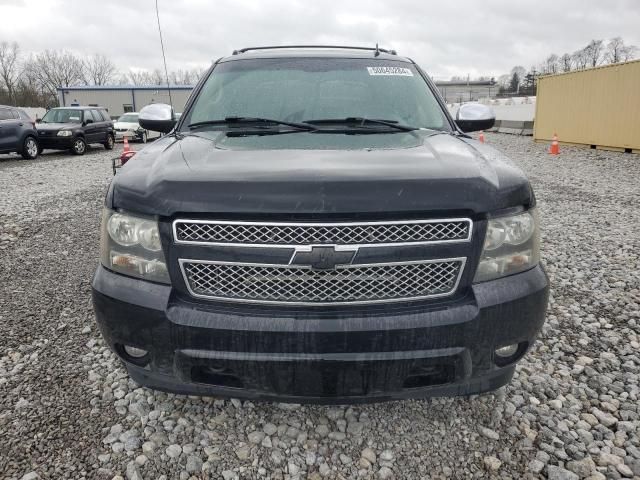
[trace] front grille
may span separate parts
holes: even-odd
[[[279,265],[242,264],[188,260],[180,260],[183,274],[191,294],[197,297],[219,300],[287,304],[334,304],[367,303],[416,299],[449,295],[454,292],[464,267],[465,258],[443,260],[385,264],[340,266],[335,270],[314,270],[308,267]]]
[[[256,245],[289,246],[323,244],[353,245],[448,242],[467,241],[471,236],[471,219],[451,219],[449,220],[428,220],[388,222],[338,223],[327,224],[319,223],[276,223],[176,220],[174,224],[174,237],[177,243],[195,243],[233,245]]]

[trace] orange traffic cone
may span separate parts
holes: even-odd
[[[483,131],[480,131],[478,139],[480,142],[481,143],[485,143],[485,139]]]
[[[127,136],[124,136],[123,139],[124,145],[123,149],[123,153],[129,152],[130,150],[130,148]]]
[[[559,149],[558,138],[556,133],[554,133],[551,145],[550,144],[549,154],[556,155],[560,153]]]

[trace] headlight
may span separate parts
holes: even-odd
[[[539,261],[539,231],[537,210],[533,209],[516,215],[502,217],[488,220],[482,255],[475,275],[474,282],[480,282],[490,280],[524,271],[537,265]]]
[[[102,222],[101,261],[105,267],[119,273],[147,280],[164,283],[170,283],[166,264],[162,250],[157,221],[153,219],[104,209]]]
[[[68,130],[60,130],[59,132],[58,130],[57,136],[66,137],[68,137],[72,135],[72,131]]]

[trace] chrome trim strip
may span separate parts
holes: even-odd
[[[173,241],[177,244],[223,246],[236,247],[271,248],[294,248],[308,245],[263,244],[212,242],[206,242],[179,240],[177,233],[177,223],[185,222],[201,224],[275,226],[292,227],[338,227],[342,226],[349,227],[358,226],[381,225],[420,224],[456,222],[467,222],[469,226],[467,237],[463,239],[407,242],[374,243],[362,244],[340,244],[352,247],[382,247],[416,245],[434,245],[446,243],[461,243],[471,241],[473,230],[473,221],[469,218],[464,217],[460,218],[451,218],[424,220],[401,220],[358,222],[277,222],[208,220],[186,219],[177,219],[172,222]],[[328,244],[313,244],[317,245],[330,245]]]
[[[185,264],[190,263],[223,265],[234,265],[264,267],[289,268],[312,270],[311,266],[301,265],[293,265],[258,263],[233,262],[185,259],[178,259],[184,283],[190,295],[197,298],[213,301],[217,301],[250,304],[262,304],[286,306],[326,306],[359,305],[402,302],[445,297],[450,296],[456,292],[466,265],[467,257],[458,257],[454,258],[448,258],[425,260],[398,262],[378,263],[336,266],[336,269],[350,269],[364,267],[369,267],[437,263],[451,262],[458,261],[462,263],[455,283],[450,291],[444,293],[413,297],[407,297],[387,299],[354,301],[328,302],[311,302],[267,300],[260,300],[238,299],[198,294],[193,291],[186,276]]]

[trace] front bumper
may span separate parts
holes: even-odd
[[[39,136],[38,140],[40,148],[45,149],[60,149],[58,150],[70,149],[75,139],[73,136],[66,137],[50,136]]]
[[[466,395],[493,390],[507,383],[513,374],[516,363],[533,343],[543,323],[548,297],[548,280],[541,266],[520,274],[472,286],[465,295],[446,301],[366,307],[311,309],[246,307],[200,302],[184,297],[168,286],[138,280],[113,273],[100,266],[93,279],[93,298],[98,324],[108,344],[124,361],[132,378],[143,385],[162,390],[187,394],[227,396],[263,400],[321,403],[351,403],[446,395]],[[505,361],[494,356],[495,348],[519,343],[517,354]],[[135,346],[149,351],[148,357],[138,361],[125,355],[123,345]]]
[[[115,131],[115,140],[118,141],[123,141],[124,137],[126,136],[128,140],[140,140],[142,139],[143,131],[132,131],[128,130],[130,131]]]

